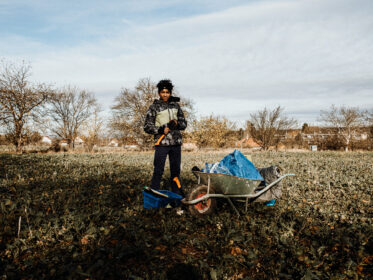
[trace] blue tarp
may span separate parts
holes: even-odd
[[[260,174],[252,162],[247,159],[240,151],[236,150],[234,152],[224,157],[219,163],[211,164],[206,163],[206,167],[200,171],[208,173],[221,173],[249,179],[252,179],[264,181],[263,177]]]

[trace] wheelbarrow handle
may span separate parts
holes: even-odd
[[[286,174],[277,179],[260,191],[251,196],[247,196],[250,198],[254,198],[258,197],[265,192],[271,188],[279,182],[286,177],[291,176],[295,176],[295,174],[293,173],[289,173],[287,174]]]

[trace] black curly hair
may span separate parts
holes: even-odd
[[[158,85],[157,83],[158,93],[159,93],[164,89],[168,89],[171,94],[172,94],[172,90],[174,86],[173,85],[171,81],[172,80],[166,79],[159,81]]]

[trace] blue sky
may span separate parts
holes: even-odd
[[[270,108],[280,105],[284,107],[286,113],[302,122],[315,123],[320,111],[328,108],[332,105],[358,106],[363,109],[373,109],[373,0],[304,0],[226,1],[168,0],[106,1],[0,0],[0,58],[9,61],[27,60],[32,66],[34,80],[60,86],[70,84],[92,91],[107,112],[123,86],[132,89],[140,78],[149,77],[156,82],[165,77],[172,79],[181,95],[193,99],[199,115],[223,115],[234,121],[242,121],[249,118],[250,114],[265,107]]]

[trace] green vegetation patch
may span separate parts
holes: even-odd
[[[127,154],[94,154],[0,155],[0,278],[12,279],[183,279],[371,279],[373,258],[372,219],[373,153],[271,153],[252,153],[252,160],[257,167],[280,166],[284,173],[296,173],[295,177],[286,178],[283,182],[283,197],[271,208],[259,203],[250,204],[246,214],[243,205],[236,203],[242,214],[239,218],[225,201],[219,200],[219,211],[214,215],[202,220],[192,216],[187,212],[179,217],[174,209],[144,210],[142,206],[142,188],[151,180],[153,153]],[[226,154],[192,154],[184,153],[182,161],[182,182],[187,192],[196,182],[190,170],[195,165],[203,168],[204,162],[217,162]],[[167,168],[164,177],[170,174]],[[165,178],[163,185],[169,184]]]

